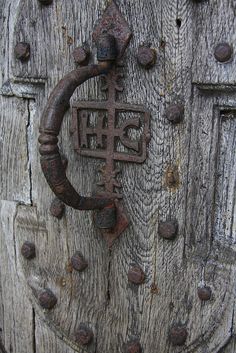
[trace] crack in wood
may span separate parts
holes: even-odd
[[[28,100],[27,105],[28,115],[28,119],[26,127],[26,142],[27,156],[28,164],[29,182],[29,198],[31,207],[33,205],[32,190],[33,186],[32,185],[32,166],[31,159],[32,157],[30,153],[31,143],[30,135],[31,133],[31,115],[30,104],[30,100]]]

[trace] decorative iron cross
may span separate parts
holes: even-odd
[[[107,81],[101,90],[108,91],[108,99],[102,102],[88,101],[82,101],[78,102],[73,105],[73,125],[75,149],[79,154],[84,156],[105,159],[105,164],[100,170],[102,174],[102,180],[97,184],[104,187],[104,191],[98,195],[119,199],[122,198],[121,193],[117,191],[121,186],[116,178],[119,171],[114,164],[115,161],[121,161],[143,163],[146,158],[147,143],[150,139],[149,126],[149,113],[142,107],[135,105],[121,103],[116,101],[116,92],[122,91],[123,89],[118,82],[121,76],[115,69],[103,78]],[[135,134],[135,130],[140,138],[134,140],[130,135]],[[127,114],[131,117],[126,118]]]

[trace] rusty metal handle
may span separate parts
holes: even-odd
[[[98,49],[98,59],[100,62],[96,65],[91,65],[81,68],[75,70],[66,75],[57,85],[53,91],[44,110],[40,128],[40,133],[39,140],[40,146],[39,151],[41,155],[41,166],[45,177],[50,187],[57,197],[66,204],[76,209],[85,210],[102,209],[106,207],[114,207],[114,200],[107,198],[86,197],[79,195],[69,181],[66,176],[58,146],[58,138],[65,113],[69,107],[70,99],[76,88],[90,78],[107,73],[111,68],[113,63],[116,58],[116,46],[114,37],[107,34],[103,34],[97,43]]]

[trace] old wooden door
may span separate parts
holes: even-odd
[[[48,6],[44,0],[2,0],[0,5],[1,27],[1,43],[0,200],[0,332],[2,351],[17,353],[129,352],[158,353],[192,352],[197,353],[236,352],[234,307],[235,299],[235,251],[236,229],[235,217],[236,125],[236,62],[234,54],[236,35],[235,19],[236,5],[234,0],[116,0],[119,10],[133,34],[119,69],[125,76],[119,83],[125,90],[117,92],[117,102],[134,106],[140,105],[150,113],[150,140],[147,146],[147,159],[142,163],[123,161],[114,163],[121,171],[117,178],[121,186],[122,202],[130,224],[110,248],[94,224],[92,211],[79,211],[67,206],[61,220],[51,215],[50,206],[55,197],[41,172],[38,142],[40,118],[51,92],[59,80],[69,72],[79,66],[73,56],[74,49],[85,44],[91,49],[90,62],[96,62],[96,47],[91,34],[110,2],[103,0],[54,0]],[[93,195],[101,178],[98,171],[104,161],[79,155],[75,150],[71,132],[72,110],[68,109],[60,137],[60,149],[68,160],[67,175],[77,190],[86,195]],[[71,106],[81,101],[101,102],[104,98],[101,77],[85,82],[72,97]],[[71,259],[77,251],[83,256],[78,265],[82,271],[77,271],[71,264]],[[142,138],[143,131],[130,129],[128,135],[133,142]],[[42,307],[40,296],[46,289],[51,291],[52,298]],[[124,120],[136,117],[123,111],[120,117]],[[140,272],[132,277],[131,268],[137,266]],[[31,243],[22,255],[22,247],[26,241]],[[76,60],[81,59],[81,52],[77,53]]]

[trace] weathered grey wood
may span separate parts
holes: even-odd
[[[93,343],[85,352],[123,352],[124,343],[134,337],[139,337],[144,352],[234,353],[234,343],[228,343],[234,333],[235,267],[235,127],[236,123],[235,60],[226,65],[216,63],[213,54],[214,45],[223,40],[235,43],[235,6],[231,0],[215,0],[211,3],[182,0],[116,1],[133,30],[133,38],[124,58],[125,90],[119,96],[119,101],[145,105],[151,112],[151,139],[148,158],[143,165],[120,163],[125,208],[129,214],[130,226],[109,251],[93,224],[91,212],[79,212],[69,208],[61,221],[53,219],[48,211],[53,195],[47,185],[40,169],[37,141],[40,116],[51,91],[60,78],[74,68],[72,50],[85,41],[91,46],[93,57],[96,51],[91,36],[95,24],[108,3],[102,0],[72,1],[54,0],[52,7],[43,7],[35,0],[14,1],[6,0],[1,4],[3,23],[1,46],[5,51],[1,64],[3,74],[2,81],[0,150],[1,162],[0,198],[2,202],[1,214],[4,231],[0,233],[1,251],[1,325],[4,326],[2,339],[8,351],[23,353],[67,352],[82,351],[74,342],[76,330],[81,322],[87,323],[93,330],[95,338]],[[87,195],[95,191],[101,161],[78,156],[74,151],[69,131],[71,115],[68,111],[63,127],[61,139],[62,150],[69,160],[68,176],[77,189]],[[137,65],[136,56],[138,45],[149,41],[157,53],[157,63],[153,69],[146,71]],[[51,313],[43,312],[38,305],[33,289],[50,287],[58,298],[58,304]],[[158,222],[170,217],[178,219],[179,235],[175,241],[169,242],[158,237]],[[72,99],[94,100],[104,99],[99,78],[84,84]],[[183,102],[185,106],[185,121],[173,127],[165,118],[164,111],[171,102]],[[168,337],[171,326],[177,323],[184,323],[189,331],[185,347],[172,347]],[[128,284],[127,273],[131,263],[139,264],[146,272],[146,283],[139,287]],[[68,261],[76,250],[81,251],[89,262],[88,268],[82,273],[68,272]],[[32,52],[30,62],[22,64],[14,58],[13,49],[18,40],[30,42]],[[29,263],[21,258],[20,247],[26,239],[36,243],[37,257]],[[178,186],[172,189],[166,186],[165,174],[168,167],[177,167],[180,179]],[[201,303],[197,295],[198,285],[210,285],[214,296],[209,302]],[[10,250],[13,262],[3,254],[7,244]],[[30,312],[19,322],[23,310]],[[233,107],[230,118],[226,113],[227,109]],[[11,281],[6,281],[8,270],[12,276]],[[7,296],[9,290],[12,294],[11,299]],[[18,294],[25,292],[24,298]]]
[[[30,128],[28,108],[28,101],[24,101],[13,98],[7,98],[0,97],[1,105],[1,115],[0,128],[1,132],[0,147],[0,160],[1,158],[0,169],[1,178],[0,181],[0,193],[2,199],[18,201],[30,204],[30,165],[28,149],[31,147],[28,144],[28,136]]]
[[[34,352],[34,338],[33,334],[34,326],[34,317],[33,310],[25,291],[24,280],[19,264],[19,258],[16,254],[16,235],[14,229],[14,220],[17,213],[17,205],[15,202],[7,201],[0,201],[0,235],[1,263],[0,288],[1,288],[0,301],[0,314],[1,340],[3,343],[7,352]]]

